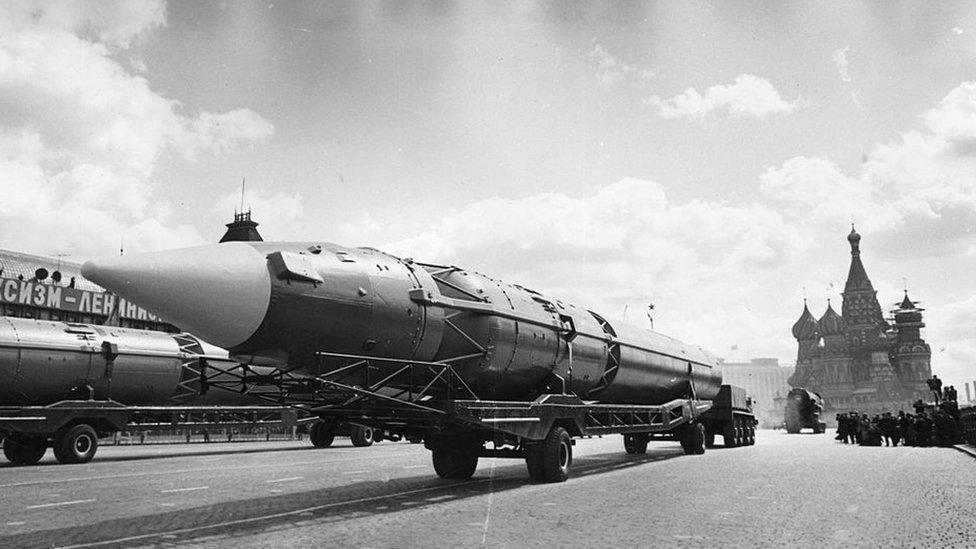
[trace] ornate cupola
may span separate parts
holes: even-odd
[[[805,298],[804,300],[804,308],[799,318],[792,327],[792,331],[793,337],[799,341],[803,341],[816,339],[818,334],[817,329],[817,321],[809,310]]]
[[[819,333],[824,337],[840,335],[844,335],[845,323],[843,319],[832,307],[828,299],[828,308],[818,322]]]
[[[897,341],[900,343],[914,343],[922,341],[920,334],[920,329],[926,326],[922,320],[922,313],[923,309],[917,306],[917,303],[912,301],[909,297],[906,289],[904,298],[897,308],[892,311],[895,322],[894,326],[897,333]]]
[[[860,257],[860,250],[859,246],[861,237],[856,231],[852,223],[851,231],[847,238],[850,244],[852,257],[847,280],[845,286],[845,293],[855,290],[863,290],[874,291],[872,284],[866,273]]]

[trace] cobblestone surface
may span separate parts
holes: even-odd
[[[976,547],[976,459],[954,449],[854,447],[835,443],[829,435],[793,435],[765,430],[754,447],[709,450],[704,456],[683,456],[675,444],[653,443],[647,456],[627,456],[618,437],[578,441],[573,477],[561,485],[531,484],[520,461],[483,459],[472,482],[445,482],[432,475],[428,453],[419,445],[385,443],[369,449],[337,448],[312,452],[270,445],[266,452],[95,462],[82,467],[3,468],[0,472],[0,507],[7,525],[0,522],[0,547],[44,547],[119,540],[106,546],[231,547],[359,546],[366,547],[658,546],[671,547]],[[29,508],[27,507],[95,498],[89,503]]]

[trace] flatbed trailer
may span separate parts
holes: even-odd
[[[315,377],[295,376],[286,369],[257,376],[244,364],[229,368],[222,364],[201,366],[201,386],[234,391],[273,387],[276,401],[295,406],[319,418],[310,432],[313,438],[333,436],[342,423],[370,427],[378,438],[404,438],[416,442],[422,441],[432,453],[434,469],[441,478],[462,479],[472,477],[480,457],[524,458],[531,479],[556,483],[568,479],[572,458],[573,437],[622,434],[627,453],[645,453],[650,440],[677,440],[686,454],[702,454],[705,450],[707,415],[713,402],[694,398],[694,387],[689,385],[690,396],[655,405],[631,404],[607,404],[586,400],[569,392],[547,392],[530,401],[480,399],[449,364],[333,354],[351,362]],[[380,379],[369,377],[377,363],[393,363],[397,369]],[[565,389],[563,381],[555,378],[550,386]]]
[[[96,453],[99,439],[121,431],[156,431],[178,429],[240,428],[257,426],[276,427],[288,427],[296,424],[296,413],[294,409],[283,406],[128,406],[112,400],[66,400],[43,406],[0,406],[0,434],[3,438],[3,452],[10,462],[20,465],[36,464],[51,447],[59,463],[83,463],[91,460]]]

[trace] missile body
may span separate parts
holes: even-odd
[[[349,362],[317,355],[322,352],[450,364],[482,400],[530,400],[547,392],[570,391],[592,401],[625,404],[656,404],[691,395],[710,400],[718,391],[722,379],[715,359],[702,349],[651,331],[610,322],[598,314],[518,286],[455,267],[416,263],[369,248],[349,248],[326,243],[228,242],[223,244],[89,261],[82,268],[84,276],[201,337],[230,350],[233,357],[256,364],[280,364],[317,376]],[[390,371],[379,371],[375,380]]]
[[[254,397],[226,391],[213,391],[198,396],[198,358],[227,361],[227,352],[187,335],[104,326],[4,317],[0,317],[0,393],[0,406],[46,405],[63,400],[111,399],[126,405],[253,405],[259,402]]]

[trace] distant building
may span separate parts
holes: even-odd
[[[848,276],[843,294],[842,312],[838,315],[828,300],[826,312],[817,320],[804,302],[804,310],[791,331],[798,344],[796,369],[789,381],[792,387],[803,387],[822,395],[827,411],[857,410],[868,413],[888,411],[909,410],[913,401],[928,398],[926,380],[931,377],[930,347],[921,337],[922,309],[906,295],[892,312],[893,318],[890,324],[884,317],[874,289],[860,258],[860,236],[853,228],[848,237],[852,257]]]
[[[258,223],[251,219],[251,210],[245,212],[235,213],[233,222],[226,224],[227,230],[223,236],[219,241],[221,243],[229,241],[263,241],[263,239],[257,230]]]
[[[83,278],[78,263],[50,257],[0,249],[0,316],[5,316],[103,325],[108,324],[131,328],[175,332],[177,329],[141,307],[120,298]]]
[[[773,399],[785,397],[790,389],[787,379],[793,374],[793,367],[780,366],[777,358],[755,358],[745,363],[721,362],[723,383],[735,385],[745,388],[747,392],[756,402],[754,410],[760,422],[760,427],[769,428],[780,423],[784,420],[784,410]]]

